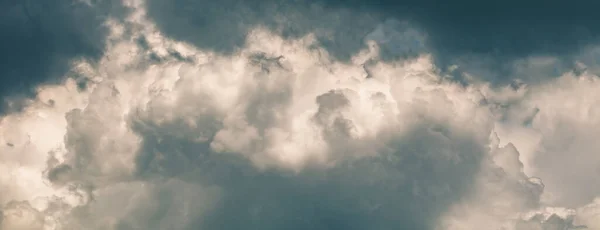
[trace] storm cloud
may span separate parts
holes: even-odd
[[[12,2],[2,16],[15,21],[8,30],[17,31],[3,44],[16,50],[17,41],[37,44],[2,65],[0,73],[6,73],[5,111],[0,121],[0,229],[345,229],[412,229],[435,230],[482,229],[600,229],[597,145],[593,138],[598,131],[598,82],[593,14],[588,16],[592,3],[585,7],[547,2],[543,4],[490,3],[462,1],[450,6],[435,1],[240,1],[126,0],[48,3]],[[34,76],[20,86],[13,83],[19,76]],[[33,36],[18,40],[18,36],[36,32],[47,37]],[[42,56],[49,57],[29,62],[24,60]],[[37,28],[26,26],[37,19]]]

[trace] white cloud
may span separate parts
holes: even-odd
[[[544,196],[545,202],[554,205],[562,205],[574,208],[590,202],[598,195],[600,191],[594,180],[599,173],[600,164],[598,164],[597,143],[593,138],[597,134],[598,120],[597,112],[598,102],[597,96],[598,86],[598,77],[589,73],[578,76],[568,73],[553,81],[530,88],[527,94],[517,104],[512,106],[512,113],[534,111],[524,116],[511,118],[505,122],[499,124],[499,128],[502,132],[502,139],[513,142],[520,149],[527,150],[524,157],[528,174],[543,178],[546,188]]]
[[[598,174],[596,143],[592,138],[598,122],[594,113],[596,105],[597,77],[589,72],[568,72],[554,80],[536,85],[492,89],[483,84],[482,91],[495,114],[499,118],[495,123],[492,145],[504,146],[499,153],[492,146],[491,156],[494,164],[502,169],[499,174],[491,174],[499,178],[482,177],[481,188],[475,194],[473,200],[458,203],[446,221],[457,229],[474,228],[484,228],[496,224],[492,229],[573,229],[584,226],[588,229],[598,229],[594,222],[599,216],[588,208],[585,212],[581,207],[595,207],[592,202],[599,193],[594,182]],[[536,179],[533,184],[524,183],[530,175]],[[481,172],[494,172],[494,170],[485,170],[485,163]]]
[[[335,61],[317,44],[313,35],[287,40],[259,27],[252,29],[244,48],[229,56],[213,53],[164,37],[144,16],[143,1],[129,1],[134,10],[123,25],[115,19],[106,22],[111,29],[105,55],[96,66],[83,61],[73,64],[73,70],[89,79],[89,88],[79,91],[75,82],[40,87],[38,96],[23,112],[6,115],[0,122],[0,199],[3,229],[143,229],[236,228],[232,222],[220,223],[234,215],[250,227],[279,229],[292,226],[319,229],[343,228],[345,220],[356,228],[387,228],[399,224],[412,224],[414,228],[471,229],[515,228],[546,229],[552,218],[567,226],[571,220],[597,229],[597,203],[590,203],[600,192],[593,182],[597,168],[594,137],[597,120],[595,106],[596,76],[574,77],[568,75],[543,85],[497,89],[480,83],[463,86],[442,76],[426,53],[412,60],[393,62],[379,61],[379,46],[403,44],[426,38],[417,31],[394,21],[384,23],[368,36],[368,48],[358,53],[348,63]],[[540,220],[522,221],[537,212],[543,214]],[[146,50],[137,43],[142,35],[147,42]],[[564,205],[572,209],[547,207]],[[554,218],[548,214],[566,212]],[[549,200],[541,199],[548,194],[554,195]]]

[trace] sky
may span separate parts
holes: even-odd
[[[505,1],[489,3],[478,1],[305,0],[219,1],[197,0],[5,0],[0,2],[0,159],[0,230],[6,230],[261,229],[372,230],[395,229],[420,230],[535,230],[600,229],[600,145],[596,139],[600,134],[600,33],[597,1]]]

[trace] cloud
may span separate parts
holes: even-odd
[[[116,23],[109,36],[123,36],[107,46],[109,50],[98,65],[86,66],[84,62],[77,70],[91,74],[90,86],[84,91],[71,91],[73,81],[67,81],[66,86],[44,89],[35,104],[24,111],[7,117],[23,120],[14,124],[26,125],[39,119],[35,114],[45,111],[56,115],[56,139],[45,150],[28,152],[44,158],[35,164],[27,164],[27,171],[44,173],[45,178],[31,178],[46,186],[47,193],[5,197],[6,200],[27,200],[58,195],[71,199],[58,223],[59,227],[122,228],[128,227],[161,228],[162,224],[179,224],[180,228],[240,228],[229,220],[232,215],[257,228],[306,227],[318,228],[363,227],[374,224],[388,226],[404,224],[427,229],[444,208],[467,190],[470,177],[477,171],[478,160],[485,152],[485,146],[474,132],[483,132],[490,127],[468,129],[454,133],[443,133],[444,126],[456,126],[479,109],[468,102],[458,102],[460,109],[457,118],[430,114],[440,104],[420,105],[420,101],[434,98],[454,110],[451,97],[469,97],[459,86],[438,85],[427,56],[406,64],[373,63],[373,77],[367,78],[363,65],[332,62],[325,50],[310,48],[315,42],[313,35],[290,41],[261,29],[255,29],[244,50],[232,57],[199,50],[158,36],[150,24],[132,34],[124,34]],[[200,207],[212,202],[213,208],[192,208],[191,219],[179,219],[164,208],[188,204],[172,200],[180,196],[184,200],[198,200]],[[131,202],[131,211],[112,211],[114,196],[123,196],[123,203]],[[164,51],[171,49],[191,58],[194,62],[183,61]],[[401,87],[415,91],[396,95],[390,94],[389,87]],[[154,52],[162,61],[147,66],[147,56]],[[196,199],[194,193],[218,191],[209,198]],[[395,79],[378,71],[389,71],[406,76]],[[137,32],[147,38],[146,47],[140,47]],[[384,124],[373,119],[385,119],[393,125],[383,130]],[[128,19],[132,23],[147,23],[134,15]],[[13,141],[11,148],[22,147],[27,143]],[[430,89],[415,90],[410,84],[419,84]],[[370,51],[366,50],[356,60],[369,58]],[[421,176],[422,166],[434,170]],[[448,159],[457,164],[465,167],[445,165]],[[350,199],[364,193],[364,199]],[[52,106],[41,106],[51,99]],[[6,216],[4,223],[15,222]],[[68,195],[57,193],[65,188]],[[411,107],[421,111],[413,114]],[[354,223],[343,222],[350,217]],[[150,199],[149,203],[135,199]],[[84,104],[76,103],[79,96]],[[28,163],[15,158],[14,162]]]
[[[597,76],[587,72],[578,75],[572,72],[565,75],[553,82],[533,87],[529,91],[519,104],[514,107],[513,112],[535,109],[536,112],[531,115],[528,122],[522,125],[515,126],[509,123],[514,122],[519,122],[519,118],[514,118],[500,125],[504,136],[511,135],[506,140],[513,142],[520,148],[527,149],[526,158],[530,174],[543,178],[546,183],[546,197],[550,203],[574,208],[591,202],[598,194],[597,188],[593,187],[594,183],[586,179],[598,174],[598,167],[596,163],[595,144],[590,138],[595,135],[593,131],[598,124],[595,117],[596,105],[595,87],[597,87]]]
[[[223,39],[226,46],[213,47],[211,37],[194,42],[170,33],[154,18],[156,2],[149,1],[149,19],[143,1],[123,1],[131,11],[121,18],[108,18],[105,49],[98,60],[73,62],[71,72],[87,76],[87,87],[81,89],[74,78],[38,87],[37,97],[21,111],[3,116],[0,125],[0,169],[2,229],[385,229],[548,229],[584,225],[591,229],[597,229],[596,190],[583,180],[592,178],[593,160],[569,174],[543,168],[558,167],[552,158],[559,158],[568,169],[578,168],[577,162],[567,157],[577,153],[583,159],[593,159],[593,141],[586,139],[592,131],[583,128],[595,126],[593,115],[595,75],[587,72],[569,74],[544,84],[533,85],[519,82],[501,87],[485,81],[460,82],[450,77],[437,65],[435,53],[424,53],[428,48],[413,41],[430,37],[401,20],[380,20],[367,31],[359,49],[344,45],[348,55],[343,61],[336,50],[324,44],[324,35],[311,29],[290,35],[273,29],[272,25],[259,22],[245,29],[241,41]],[[553,128],[563,121],[571,128],[567,138]],[[576,142],[579,148],[565,150],[552,144]],[[409,54],[401,60],[386,59],[389,54]],[[549,66],[552,61],[532,59],[531,63]],[[572,103],[556,104],[557,98],[572,99]],[[410,45],[417,45],[419,52],[411,53]],[[314,6],[314,12],[330,9]]]
[[[44,225],[44,218],[43,214],[31,207],[28,202],[12,202],[7,204],[2,214],[3,214],[2,222],[0,222],[2,229],[21,229],[25,230],[32,229],[42,229]]]

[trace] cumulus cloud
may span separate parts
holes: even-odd
[[[82,88],[74,78],[38,87],[36,98],[21,111],[3,116],[0,125],[0,191],[1,229],[391,229],[574,229],[579,227],[598,229],[598,193],[593,181],[596,170],[593,137],[595,124],[594,99],[597,76],[581,68],[548,83],[532,85],[517,81],[504,87],[473,78],[460,82],[445,73],[426,43],[430,36],[403,20],[380,20],[359,37],[359,48],[343,44],[342,34],[333,33],[329,39],[341,39],[341,46],[348,51],[346,59],[325,43],[328,33],[344,27],[345,10],[320,16],[327,8],[312,6],[317,18],[341,17],[317,31],[305,27],[315,22],[300,23],[301,32],[289,34],[266,23],[220,29],[243,29],[243,36],[224,38],[220,32],[191,43],[192,38],[183,38],[185,31],[170,31],[155,18],[157,1],[124,0],[123,4],[130,11],[121,18],[106,18],[105,50],[97,61],[73,61],[69,71],[85,77],[87,86]],[[531,66],[545,66],[545,60],[531,59]],[[236,49],[209,45],[219,40]],[[390,60],[388,55],[405,55],[401,60]]]
[[[524,116],[514,116],[506,121],[501,123],[499,127],[505,140],[512,142],[520,149],[526,150],[524,157],[530,175],[535,175],[544,179],[547,185],[544,196],[545,201],[551,204],[575,208],[593,201],[598,192],[593,178],[598,174],[598,168],[595,142],[588,138],[594,137],[593,131],[598,124],[595,113],[597,105],[595,93],[597,85],[597,76],[587,72],[571,72],[559,78],[555,81],[530,88],[528,92],[510,113],[517,114],[528,110],[534,112]],[[523,123],[518,126],[514,123]]]

